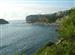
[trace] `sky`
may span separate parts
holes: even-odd
[[[0,20],[2,18],[8,20],[23,20],[27,17],[26,16],[30,15],[39,14],[49,14],[59,11],[67,10],[68,9],[72,9],[70,8],[75,7],[75,0],[0,0]]]

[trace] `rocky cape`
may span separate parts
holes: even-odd
[[[0,19],[0,24],[8,24],[9,22],[3,19]]]
[[[39,23],[37,22],[44,23],[51,23],[55,22],[58,18],[62,18],[63,16],[67,16],[69,14],[69,10],[65,10],[67,11],[61,11],[51,14],[40,14],[34,15],[30,15],[26,17],[26,22],[29,23]]]

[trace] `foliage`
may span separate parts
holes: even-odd
[[[64,17],[62,21],[60,23],[60,27],[59,32],[61,37],[62,36],[64,38],[71,38],[75,37],[75,9],[71,9],[70,11],[70,15],[66,17]]]
[[[75,43],[73,43],[74,45],[71,44],[71,42],[64,40],[63,42],[58,45],[54,45],[45,47],[39,50],[35,55],[75,55],[75,46],[74,48],[75,44]]]

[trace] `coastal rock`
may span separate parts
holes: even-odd
[[[9,22],[3,19],[0,19],[0,24],[8,24]]]
[[[46,45],[47,48],[47,46],[51,46],[55,44],[55,43],[50,41],[50,43],[49,41]]]
[[[26,22],[29,23],[39,23],[37,22],[42,23],[52,23],[56,21],[56,20],[68,15],[69,14],[68,11],[69,10],[65,11],[61,11],[51,14],[40,14],[34,15],[30,15],[26,17]]]

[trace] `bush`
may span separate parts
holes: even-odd
[[[64,17],[62,21],[60,23],[60,28],[59,31],[61,37],[62,35],[62,38],[74,38],[75,36],[75,9],[72,9],[68,12],[70,12],[69,16]]]

